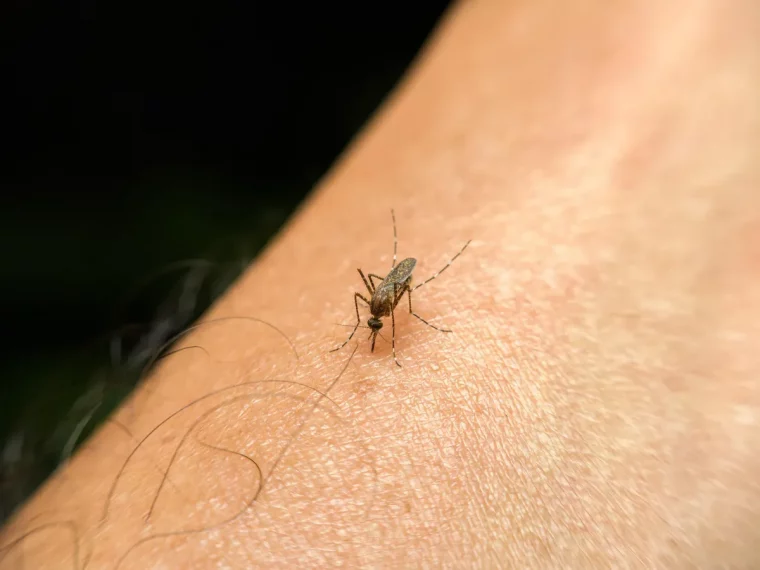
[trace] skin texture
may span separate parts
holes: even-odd
[[[23,510],[2,532],[0,546],[39,529],[2,555],[1,568],[71,568],[88,559],[90,568],[240,567],[513,568],[753,568],[760,566],[760,427],[760,286],[760,6],[751,2],[504,2],[472,0],[454,7],[403,84],[272,245],[205,318],[254,316],[278,326],[295,345],[299,360],[281,334],[261,323],[232,318],[199,328],[184,343],[205,348],[184,351],[164,360],[143,388]],[[396,312],[398,369],[383,339],[370,354],[364,328],[340,353],[327,352],[344,340],[355,317],[352,294],[363,289],[355,268],[385,275],[393,253],[390,207],[398,220],[399,259],[415,256],[417,284],[441,268],[469,237],[474,242],[445,274],[414,293],[415,313],[454,332],[444,336],[410,316],[401,302]],[[209,397],[159,427],[134,454],[108,500],[117,472],[140,439],[181,407],[204,395]],[[328,391],[329,399],[289,381]],[[215,394],[215,389],[270,379]],[[160,479],[180,443],[167,480]]]

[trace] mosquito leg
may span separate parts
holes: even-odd
[[[409,285],[405,284],[399,293],[396,294],[395,292],[397,289],[395,285],[394,288],[394,300],[392,306],[394,310],[398,304],[400,300],[408,289],[409,289]]]
[[[372,286],[374,293],[374,290],[376,286],[374,282],[373,283],[373,278],[375,278],[381,281],[381,283],[384,279],[385,278],[378,275],[374,274],[369,273],[371,274],[367,274],[367,276]]]
[[[370,302],[359,293],[355,293],[354,297],[357,321],[351,333],[347,339],[341,345],[336,348],[331,350],[330,352],[338,351],[346,345],[351,339],[354,335],[359,326],[361,321],[360,318],[358,306],[358,300],[360,299],[369,306]]]
[[[370,296],[374,295],[375,289],[374,291],[374,286],[370,286],[370,281],[366,278],[361,268],[357,269],[366,287],[370,294]]]
[[[412,312],[412,315],[419,319],[421,321],[428,326],[438,331],[445,333],[449,333],[454,332],[451,330],[437,327],[431,324],[417,314]]]
[[[391,213],[393,222],[394,242],[394,253],[393,257],[392,268],[396,266],[397,254],[397,234],[396,225],[395,214],[393,209],[391,209]]]
[[[409,306],[409,312],[425,324],[430,327],[436,330],[441,332],[448,333],[452,332],[452,330],[437,327],[431,324],[427,321],[417,314],[413,312],[412,307],[412,302],[411,297],[412,289],[408,287],[406,291],[408,296]]]
[[[442,269],[426,280],[413,288],[412,290],[415,290],[419,288],[428,283],[436,278],[448,268],[453,262],[456,259],[460,256],[471,242],[469,239],[466,244],[462,248]]]
[[[392,352],[395,363],[400,367],[403,366],[399,362],[396,356],[395,345],[395,311],[391,311],[392,325]]]
[[[391,308],[392,328],[392,352],[394,360],[398,367],[402,367],[398,360],[396,356],[395,345],[395,305]],[[397,285],[398,284],[394,283],[394,298],[399,298],[395,296],[396,291]],[[401,294],[403,295],[403,290]]]

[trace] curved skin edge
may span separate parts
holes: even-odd
[[[322,390],[330,385],[354,347],[330,354],[347,332],[333,323],[354,323],[353,292],[363,290],[354,268],[385,275],[394,251],[389,211],[395,207],[400,257],[416,257],[415,283],[434,273],[471,237],[474,242],[444,275],[414,293],[415,312],[455,332],[445,336],[410,318],[401,302],[396,313],[398,369],[382,341],[372,355],[360,334],[354,359],[329,394],[341,412],[315,411],[251,509],[222,530],[133,549],[120,568],[223,563],[234,566],[371,567],[660,568],[760,566],[759,410],[760,268],[760,211],[759,6],[748,1],[669,3],[464,2],[453,10],[397,92],[276,240],[208,316],[248,315],[271,322],[292,337],[301,358],[295,365],[288,345],[263,327],[225,326],[192,333],[186,342],[225,356],[215,361],[194,350],[168,358],[119,416],[138,437],[189,401],[227,385],[280,375]],[[144,497],[139,467],[130,471],[131,496],[117,493],[107,527],[97,531],[105,495],[133,442],[106,426],[26,507],[0,537],[0,548],[28,530],[23,523],[42,511],[75,522],[91,568],[108,568],[140,538],[145,508],[155,490],[155,465],[144,462]],[[303,416],[291,399],[272,397],[250,409],[210,417],[198,436],[210,445],[251,456],[268,478],[273,457]],[[250,497],[251,477],[222,456],[205,476],[178,459],[171,481],[192,497],[222,480],[228,503]],[[168,488],[153,515],[165,530],[181,526],[187,503],[171,500]],[[36,556],[52,567],[72,554],[69,537],[52,538]],[[154,442],[150,459],[164,465],[172,451]]]

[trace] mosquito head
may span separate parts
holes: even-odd
[[[374,317],[370,317],[367,322],[369,329],[370,327],[371,352],[374,352],[376,338],[380,330],[383,326],[383,322],[379,319]]]

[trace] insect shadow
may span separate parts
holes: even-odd
[[[346,345],[352,338],[361,324],[358,304],[359,300],[369,306],[371,316],[367,321],[367,325],[370,329],[371,351],[374,352],[376,338],[383,326],[382,317],[390,316],[392,323],[392,352],[395,363],[401,367],[396,355],[395,344],[395,319],[394,312],[396,307],[405,293],[407,294],[410,313],[429,327],[441,332],[450,333],[450,329],[436,327],[414,312],[412,308],[412,292],[428,283],[436,278],[450,266],[456,258],[460,256],[472,241],[468,240],[458,253],[452,257],[444,267],[432,276],[415,287],[411,287],[413,272],[418,261],[414,258],[406,258],[397,264],[397,234],[395,214],[391,209],[394,237],[394,253],[391,271],[384,277],[370,273],[366,277],[361,268],[358,271],[370,295],[369,300],[358,291],[354,295],[357,322],[348,338],[339,346],[329,352],[338,351]],[[380,283],[376,285],[373,279],[377,279]]]

